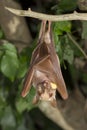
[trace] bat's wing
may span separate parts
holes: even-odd
[[[58,91],[61,95],[63,99],[67,99],[68,98],[68,94],[66,88],[66,87],[62,74],[61,70],[60,65],[59,59],[55,51],[55,50],[54,46],[50,46],[50,59],[54,69],[56,77],[55,75],[55,78],[57,86],[57,89]],[[52,52],[52,53],[51,54],[51,52]]]
[[[34,65],[39,62],[39,58],[43,57],[44,56],[48,55],[48,49],[46,45],[45,43],[44,45],[44,36],[46,25],[46,21],[42,21],[40,30],[39,34],[39,38],[37,44],[37,46],[34,50],[32,54],[31,60],[30,64],[31,62],[31,66]]]
[[[25,97],[29,91],[31,87],[32,81],[34,75],[35,69],[37,69],[36,65],[41,64],[39,63],[43,63],[48,56],[48,49],[45,43],[44,44],[42,43],[43,44],[39,43],[35,49],[34,50],[32,54],[31,62],[30,63],[30,67],[28,71],[27,75],[25,79],[24,85],[22,93],[22,96]],[[38,41],[40,42],[42,41]],[[44,63],[45,65],[45,61]]]
[[[50,78],[51,76],[54,72],[53,66],[50,60],[50,55],[46,56],[44,58],[42,58],[42,60],[39,61],[36,65],[35,68],[37,68],[37,70],[41,71],[41,72],[45,73],[47,76],[50,75]],[[51,75],[50,74],[51,74]]]
[[[44,60],[45,62],[46,60],[49,56],[50,55],[47,56],[38,60],[40,61],[38,62],[31,67],[30,67],[26,77],[25,80],[23,89],[21,94],[23,98],[24,97],[25,97],[29,91],[31,87],[32,83],[32,82],[34,75],[35,70],[39,70],[38,66],[39,68],[38,64],[39,66],[41,62],[43,65]],[[41,66],[39,67],[41,68]],[[42,70],[43,69],[41,69],[41,70]]]
[[[67,99],[68,98],[68,94],[66,88],[66,87],[62,74],[61,70],[58,56],[56,54],[57,59],[56,57],[57,66],[58,65],[56,69],[56,77],[57,89],[59,93],[60,93],[63,99]]]
[[[25,97],[29,91],[31,87],[32,83],[32,81],[34,74],[34,67],[36,62],[37,64],[38,55],[39,51],[39,47],[37,46],[34,51],[33,50],[32,57],[30,62],[30,66],[28,72],[24,81],[24,86],[23,87],[22,94],[21,92],[22,97]]]
[[[49,34],[50,36],[50,37],[47,37],[48,39],[47,41],[49,41],[49,38],[51,39],[50,41],[52,42],[48,44],[47,42],[45,44],[46,39],[44,41],[44,34],[45,26],[42,22],[42,30],[39,39],[38,44],[34,51],[33,52],[30,64],[30,67],[28,72],[27,77],[25,80],[24,88],[22,92],[22,96],[25,97],[30,89],[31,87],[32,82],[34,74],[34,73],[36,70],[40,70],[42,72],[47,75],[50,80],[50,81],[54,82],[57,86],[57,89],[60,94],[63,98],[64,99],[66,99],[68,96],[66,89],[66,88],[63,78],[60,67],[59,59],[57,57],[55,50],[54,44],[51,38],[51,37],[51,34]],[[49,28],[48,33],[51,33],[50,32],[50,25]]]
[[[47,38],[49,39],[44,41],[46,41],[47,48],[48,48],[48,52],[50,56],[50,60],[47,61],[50,61],[46,63],[45,66],[48,66],[46,65],[50,66],[49,65],[52,66],[51,69],[50,67],[50,72],[52,72],[53,74],[52,70],[53,71],[54,70],[54,75],[53,76],[55,79],[55,81],[57,85],[57,89],[60,94],[61,95],[63,99],[67,99],[68,95],[66,88],[66,87],[62,74],[60,66],[59,58],[58,57],[55,50],[54,42],[51,29],[51,25],[49,21],[48,24],[48,28],[47,33],[45,33],[46,38]],[[49,45],[47,42],[47,41],[49,41]],[[52,68],[53,66],[53,70],[52,69]]]
[[[46,74],[51,81],[52,82],[53,82],[57,85],[57,89],[60,94],[64,100],[65,99],[68,97],[68,96],[65,83],[63,79],[63,78],[60,67],[59,60],[58,59],[54,59],[57,60],[58,64],[59,65],[55,67],[57,67],[56,73],[55,70],[50,58],[51,58],[49,54],[47,57],[46,57],[37,64],[36,63],[36,68],[42,72]]]
[[[32,80],[34,75],[34,69],[32,68],[30,68],[28,73],[25,79],[24,86],[21,94],[23,98],[24,97],[25,97],[29,91],[31,87]]]
[[[52,47],[53,41],[49,47],[50,49],[50,59],[54,69],[56,77],[55,75],[55,78],[57,86],[57,89],[58,91],[61,95],[63,99],[67,99],[68,98],[68,94],[66,88],[66,87],[62,74],[61,70],[60,65],[59,59],[55,51],[55,49],[53,45]],[[52,52],[52,53],[51,54],[51,52]]]
[[[32,54],[30,65],[32,66],[36,64],[41,60],[39,59],[43,59],[45,56],[49,55],[48,46],[47,47],[46,43],[43,42],[42,44],[41,41],[37,41],[40,42],[34,50]]]

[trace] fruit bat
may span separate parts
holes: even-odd
[[[50,102],[54,107],[56,104],[56,90],[57,90],[63,99],[67,99],[68,96],[65,83],[63,78],[60,66],[60,64],[58,56],[56,53],[54,42],[52,34],[51,26],[51,22],[49,21],[42,21],[41,26],[41,27],[38,40],[37,45],[32,54],[30,65],[27,75],[24,82],[24,86],[22,92],[22,96],[25,97],[28,93],[29,92],[32,85],[34,86],[36,90],[36,94],[33,100],[33,103],[37,103],[39,100],[43,100],[50,101]]]

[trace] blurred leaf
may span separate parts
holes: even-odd
[[[33,46],[31,47],[24,48],[19,57],[19,66],[20,66],[18,70],[17,77],[17,78],[21,78],[24,77],[24,76],[27,71],[29,67],[28,67],[30,63],[31,58],[34,47]]]
[[[82,21],[82,37],[83,39],[87,39],[87,21]]]
[[[22,125],[18,126],[17,130],[28,130],[28,128],[26,128],[24,124],[20,124]]]
[[[64,32],[70,32],[71,31],[71,22],[68,21],[58,22],[54,24],[54,40],[56,44],[56,51],[57,51],[60,61],[61,64],[63,62],[63,60],[71,61],[69,63],[71,63],[72,60],[73,59],[73,55],[71,51],[70,52],[66,52],[66,50],[68,50],[69,48],[68,49],[66,48],[66,44],[69,44],[69,42],[67,43],[68,40],[67,40],[68,38],[65,38],[65,37],[63,38],[63,36],[60,37],[60,39],[58,35],[63,35]],[[72,59],[70,60],[69,56],[71,56]],[[64,50],[65,50],[65,54],[64,54]],[[72,54],[72,55],[69,54]],[[66,48],[66,50],[65,49]],[[71,52],[71,53],[70,52]]]
[[[60,60],[60,65],[62,62],[63,57],[62,59],[63,56],[63,53],[60,40],[59,41],[59,36],[55,33],[54,32],[54,36],[55,48],[57,53]]]
[[[63,59],[65,60],[70,64],[72,64],[74,59],[74,52],[69,40],[70,39],[66,36],[68,35],[66,35],[62,37],[61,40],[62,47],[63,55]]]
[[[27,65],[26,56],[22,56],[24,57],[20,57],[19,62],[19,68],[17,74],[17,78],[23,78],[27,71]]]
[[[71,30],[71,22],[67,21],[63,21],[59,22],[56,22],[54,26],[54,32],[58,35],[62,35],[64,31],[65,32],[70,32]]]
[[[60,60],[60,64],[61,62],[62,64],[65,59],[69,64],[72,64],[74,59],[74,52],[69,40],[66,34],[65,36],[61,36],[59,41],[56,45],[56,49]]]
[[[9,127],[15,127],[16,125],[15,117],[14,116],[12,110],[10,106],[7,106],[5,109],[4,114],[1,120],[1,124],[3,127],[3,128],[7,130],[6,128]]]
[[[17,130],[30,130],[28,129],[32,130],[36,130],[34,124],[34,123],[28,114],[27,117],[28,119],[26,120],[30,123],[27,123],[27,126],[25,125],[26,119],[25,117],[24,119],[22,115],[22,119],[23,118],[20,123],[18,127],[17,126]]]
[[[35,95],[35,90],[32,86],[30,90],[30,91],[26,97],[25,98],[21,97],[21,94],[19,98],[19,95],[16,100],[16,107],[19,113],[21,113],[25,110],[27,110],[25,109],[29,110],[35,106],[32,104],[32,101]]]
[[[87,84],[87,73],[86,72],[84,73],[81,72],[81,78],[85,84]],[[87,86],[86,86],[86,87],[87,87]]]
[[[36,93],[36,91],[34,87],[32,86],[30,91],[26,98],[26,99],[29,104],[28,108],[27,109],[29,110],[33,108],[33,107],[37,107],[33,104],[32,103],[33,99]]]
[[[1,40],[4,36],[4,33],[2,29],[0,27],[0,38]]]
[[[59,42],[59,38],[57,34],[56,33],[55,31],[53,34],[53,36],[55,45],[57,45]],[[57,51],[57,50],[56,49],[56,51]]]
[[[2,46],[0,46],[0,49],[3,51],[8,51],[12,52],[17,53],[17,51],[14,45],[8,42],[4,42],[6,43],[2,44]]]
[[[22,113],[25,109],[26,111],[27,106],[28,108],[28,103],[25,101],[27,100],[21,97],[17,100],[16,105],[16,107],[19,113]]]
[[[3,116],[5,107],[6,107],[7,103],[5,99],[2,91],[1,90],[0,88],[0,121]]]
[[[70,46],[68,45],[67,44],[66,49],[65,47],[63,54],[64,52],[63,57],[64,61],[65,60],[70,64],[72,64],[74,59],[74,53]]]
[[[0,29],[0,40],[3,36],[3,33]]]
[[[4,52],[0,50],[0,62],[2,57],[4,53]]]
[[[68,39],[68,43],[72,49],[74,53],[74,56],[79,57],[83,57],[83,55],[81,51],[77,46],[77,45],[75,45],[77,44],[79,44],[80,48],[82,43],[81,42],[80,40],[79,42],[75,40],[77,39],[75,38],[77,37],[73,36],[70,34],[72,38],[70,38]],[[75,44],[75,41],[76,43],[76,44]],[[69,37],[69,36],[68,35],[68,37]],[[73,39],[73,40],[72,41],[72,39]]]
[[[14,81],[15,77],[16,76],[19,65],[19,60],[18,60],[16,48],[11,44],[9,43],[5,44],[4,44],[0,47],[4,50],[2,51],[5,51],[1,59],[1,67],[0,65],[1,69],[1,72],[12,81]]]
[[[77,0],[61,0],[58,5],[58,9],[62,9],[64,11],[72,11],[76,9],[77,5]]]
[[[19,62],[16,54],[13,52],[6,51],[5,55],[2,57],[1,64],[1,69],[2,73],[12,81],[14,81],[15,77],[17,73],[17,70],[19,66]]]

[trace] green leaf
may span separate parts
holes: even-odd
[[[5,130],[8,126],[11,127],[15,127],[16,125],[15,117],[14,116],[12,110],[10,106],[7,106],[5,109],[3,117],[1,120],[1,124],[4,128]]]
[[[86,73],[81,73],[81,78],[86,85],[87,83],[87,73],[85,72]],[[86,88],[87,88],[87,87],[86,86]]]
[[[0,27],[0,39],[4,37],[4,33],[2,29]]]
[[[62,58],[63,52],[61,47],[61,43],[59,39],[59,37],[54,31],[54,39],[56,52],[58,54],[60,61],[61,64],[62,62]]]
[[[0,51],[0,61],[4,53],[3,51]]]
[[[24,119],[22,115],[23,120],[22,118],[21,121],[19,125],[17,126],[17,130],[36,130],[34,124],[34,123],[30,116],[28,116],[28,120],[29,122],[26,127],[26,124],[25,126],[26,118]]]
[[[28,106],[28,102],[26,102],[26,99],[23,98],[21,97],[21,98],[19,97],[19,99],[18,98],[16,103],[16,108],[17,108],[17,110],[19,113],[22,113],[23,111],[27,109]],[[20,95],[21,96],[21,95]]]
[[[83,27],[82,33],[82,37],[83,39],[87,39],[87,21],[82,21],[82,29]]]
[[[19,95],[16,100],[16,107],[19,113],[21,113],[25,110],[27,109],[28,110],[32,109],[34,106],[32,103],[32,101],[35,95],[35,90],[32,86],[31,89],[29,93],[25,98],[21,97],[21,94],[19,98]]]
[[[12,51],[6,50],[6,51],[1,60],[1,72],[12,81],[14,81],[15,77],[16,76],[19,65],[19,63],[17,55],[14,50],[12,53]]]
[[[67,61],[69,64],[72,64],[74,59],[74,53],[70,46],[68,44],[65,48],[63,54],[64,52],[63,57],[63,59]]]
[[[27,129],[23,123],[19,126],[18,126],[17,130],[28,130],[28,127]]]
[[[1,57],[1,63],[0,68],[2,73],[12,81],[14,81],[15,77],[16,76],[19,65],[19,61],[17,55],[17,51],[15,47],[15,46],[10,43],[7,42],[5,43],[1,46],[0,47],[1,52],[3,52],[3,55]]]
[[[17,53],[17,51],[14,45],[6,41],[1,47],[0,45],[0,49],[4,51],[8,51],[12,52]]]
[[[68,11],[72,11],[76,9],[77,5],[77,0],[61,0],[58,5],[58,9],[62,9],[64,11],[62,12]]]
[[[73,62],[74,56],[74,52],[69,40],[67,36],[68,35],[65,35],[60,37],[60,42],[57,44],[58,48],[58,54],[60,59],[60,63],[63,63],[64,59],[65,60],[70,64],[74,63]]]
[[[26,75],[27,69],[27,64],[26,57],[21,57],[19,60],[19,68],[17,74],[17,78],[21,78],[24,77],[25,73]]]
[[[70,32],[71,30],[71,22],[67,21],[63,21],[59,22],[56,22],[54,26],[54,32],[58,35],[62,35],[64,31],[65,32]]]
[[[30,61],[31,60],[32,52],[34,48],[30,47],[26,48],[24,48],[19,57],[19,66],[20,66],[18,70],[17,77],[17,78],[21,78],[24,77],[25,73],[27,72]]]
[[[20,55],[19,58],[19,66],[20,66],[18,70],[17,77],[17,78],[21,78],[25,76],[24,75],[26,74],[28,68],[27,65],[29,63],[27,63],[29,59],[28,60],[27,55]]]
[[[74,59],[74,52],[70,45],[69,46],[70,42],[67,36],[68,35],[63,36],[59,39],[56,33],[54,33],[54,41],[56,42],[55,46],[56,44],[56,51],[58,55],[60,60],[60,64],[65,60],[70,64],[72,64]]]
[[[3,94],[3,92],[0,88],[0,121],[3,116],[4,112],[4,108],[6,107],[7,103]],[[1,89],[1,85],[0,87]]]
[[[59,42],[59,38],[57,34],[56,33],[55,31],[53,34],[53,36],[55,45],[57,45]]]

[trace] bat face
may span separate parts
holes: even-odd
[[[22,92],[22,96],[25,97],[29,91],[32,85],[34,86],[36,90],[36,94],[34,98],[33,103],[37,103],[39,100],[43,100],[50,101],[53,106],[57,105],[56,104],[56,98],[55,100],[56,93],[56,89],[62,97],[63,99],[67,99],[68,96],[64,80],[62,75],[60,66],[59,59],[56,53],[53,38],[52,39],[51,27],[50,23],[48,20],[48,25],[46,21],[42,21],[42,24],[39,36],[39,38],[37,46],[33,52],[30,64],[29,72],[28,70],[27,76],[24,83],[24,87]]]
[[[56,92],[56,88],[57,86],[53,83],[52,83],[50,79],[49,81],[49,79],[46,75],[46,74],[40,71],[36,70],[33,81],[33,85],[36,89],[36,93],[35,97],[33,101],[34,104],[38,102],[36,101],[43,100],[52,102],[56,100],[55,98]]]

